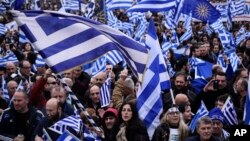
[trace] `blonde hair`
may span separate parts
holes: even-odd
[[[179,141],[185,141],[183,140],[189,136],[189,129],[185,122],[184,123],[183,117],[181,113],[179,113],[179,123],[178,127],[179,135]],[[169,120],[168,113],[170,112],[165,112],[162,118],[161,119],[161,123],[165,123],[169,124]]]

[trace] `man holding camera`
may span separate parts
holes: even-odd
[[[208,110],[212,110],[210,109],[214,108],[214,104],[218,96],[223,95],[223,94],[228,93],[230,94],[229,89],[227,87],[227,83],[226,74],[223,72],[217,72],[217,74],[216,72],[210,81],[209,81],[203,89],[201,93],[197,96],[194,104],[197,106],[194,106],[198,109],[201,103],[201,101],[205,101],[204,102]]]

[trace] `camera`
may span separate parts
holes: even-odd
[[[213,82],[213,86],[214,90],[218,90],[219,84],[218,80],[214,80]]]

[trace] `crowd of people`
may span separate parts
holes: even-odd
[[[200,140],[225,141],[229,140],[229,127],[226,123],[222,111],[224,104],[229,96],[232,100],[237,114],[237,120],[238,124],[243,124],[243,114],[246,97],[248,93],[248,69],[250,65],[250,38],[247,38],[236,47],[236,52],[241,61],[238,66],[232,77],[226,74],[223,70],[221,66],[217,64],[218,54],[224,50],[217,34],[208,35],[205,29],[206,24],[201,22],[192,22],[193,33],[192,38],[183,42],[181,46],[187,45],[190,49],[190,54],[184,54],[177,59],[174,53],[170,48],[166,56],[166,65],[170,63],[174,73],[171,77],[172,94],[168,89],[161,92],[163,108],[160,118],[160,123],[153,133],[152,139],[150,139],[146,126],[139,117],[136,106],[137,98],[136,96],[140,83],[129,68],[124,68],[121,64],[113,65],[107,63],[105,72],[100,72],[96,75],[92,76],[84,71],[82,66],[77,66],[62,73],[62,80],[67,84],[88,113],[102,131],[96,131],[92,124],[88,121],[86,115],[82,113],[79,114],[85,126],[98,140],[111,141],[187,141]],[[57,140],[60,134],[49,129],[54,124],[62,119],[75,114],[76,109],[75,102],[70,97],[69,93],[61,83],[57,76],[46,64],[37,66],[36,69],[31,68],[36,65],[37,53],[31,43],[27,42],[23,43],[19,43],[19,32],[15,30],[9,30],[0,38],[1,44],[1,58],[9,54],[13,54],[17,57],[18,62],[7,61],[0,69],[2,89],[0,97],[0,141],[8,137],[15,140],[36,141],[44,140],[43,136],[45,130],[52,140]],[[213,63],[212,74],[207,80],[207,82],[200,92],[196,92],[190,81],[194,78],[194,74],[190,69],[190,65],[188,59],[194,57]],[[154,13],[151,15],[154,19],[160,45],[163,42],[163,34],[171,36],[171,31],[162,24],[163,18],[161,14]],[[102,107],[100,93],[101,87],[109,76],[111,80],[111,86],[110,91],[111,97],[111,101],[108,106]],[[190,124],[201,103],[202,100],[210,113],[197,121],[195,132],[190,129]],[[249,31],[249,22],[244,22],[233,22],[233,27],[230,32],[235,36],[242,25]],[[123,11],[116,10],[114,13],[121,21],[129,20]],[[183,26],[183,22],[179,22],[176,31],[178,38],[186,31]],[[45,2],[42,8],[52,10],[58,10],[57,4],[51,5]],[[1,23],[6,23],[11,21],[6,15],[2,15]],[[84,135],[82,131],[81,133],[74,133],[78,138],[84,140]],[[230,64],[225,55],[225,63]],[[21,83],[23,88],[18,88]],[[29,9],[27,5],[23,8]]]

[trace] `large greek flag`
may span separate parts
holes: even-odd
[[[148,33],[146,37],[146,41],[145,43],[148,48],[150,48],[149,55],[150,57],[147,64],[147,69],[144,75],[144,78],[142,84],[142,88],[140,92],[138,92],[137,97],[137,109],[138,107],[140,117],[144,122],[148,130],[149,136],[151,138],[153,134],[155,129],[159,124],[160,123],[159,118],[163,108],[162,107],[161,90],[170,88],[170,83],[168,74],[166,70],[166,66],[160,47],[156,33],[153,20],[151,19],[148,30]]]
[[[128,12],[147,12],[149,11],[154,12],[158,12],[167,11],[176,7],[176,1],[174,0],[142,0],[135,5],[128,9]]]
[[[122,54],[133,71],[139,78],[141,81],[145,67],[148,56],[146,48],[121,32],[112,28],[108,26],[85,18],[70,14],[65,13],[65,14],[60,13],[51,11],[27,11],[21,12],[12,10],[11,12],[20,27],[28,38],[34,45],[46,62],[51,68],[54,72],[58,73],[74,67],[78,65],[84,64],[93,60],[111,50],[119,50]]]

